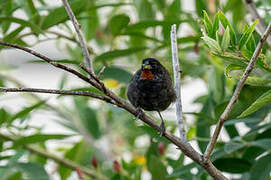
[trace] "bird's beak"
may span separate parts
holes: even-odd
[[[149,64],[143,64],[142,67],[143,70],[150,70],[151,69],[151,65]]]

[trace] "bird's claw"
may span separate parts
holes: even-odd
[[[139,118],[143,113],[142,109],[139,107],[136,109],[136,116],[134,116],[134,118],[135,120]]]
[[[165,128],[164,121],[162,121],[160,127],[160,137],[162,137],[165,133],[166,129]]]

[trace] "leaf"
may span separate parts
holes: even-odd
[[[230,41],[230,37],[229,28],[228,25],[224,33],[222,40],[221,47],[223,52],[224,52],[228,49]]]
[[[254,179],[261,180],[266,180],[269,176],[271,169],[271,154],[267,154],[269,155],[266,155],[257,160],[252,167],[250,171],[250,175],[251,175],[249,180],[256,180]]]
[[[231,71],[236,70],[243,70],[245,67],[238,65],[235,64],[232,64],[228,65],[225,69],[225,75],[227,78],[231,78],[230,73]]]
[[[94,60],[98,62],[102,61],[111,60],[117,57],[120,57],[129,55],[148,49],[145,47],[133,47],[131,48],[118,50],[114,50],[103,53],[98,56],[96,56]]]
[[[266,150],[270,150],[271,148],[271,139],[259,139],[261,140],[257,140],[250,143],[255,146],[260,147]]]
[[[218,32],[219,28],[219,17],[218,12],[215,16],[214,23],[213,21],[212,33],[211,38],[215,38],[216,32]]]
[[[129,24],[130,20],[129,16],[128,16],[124,14],[121,14],[114,16],[110,19],[109,24],[109,29],[114,36],[115,36],[121,33],[124,28]]]
[[[61,6],[61,7],[56,8],[50,12],[49,12],[48,16],[46,16],[42,22],[41,27],[44,31],[45,30],[53,26],[64,22],[69,19],[69,17],[64,7],[65,6]],[[70,6],[76,16],[77,15],[84,9],[88,6],[86,6],[87,1],[81,0],[75,0],[70,2]]]
[[[256,20],[243,34],[239,42],[239,49],[242,49],[244,45],[246,45],[249,40],[251,37],[255,27],[257,24],[259,20]]]
[[[24,137],[21,138],[15,141],[14,142],[14,146],[18,146],[23,145],[34,143],[41,143],[46,141],[49,140],[53,139],[54,140],[59,139],[63,139],[71,136],[71,135],[55,134],[35,134],[37,135],[32,135]]]
[[[34,163],[30,162],[28,163],[17,163],[15,164],[15,168],[19,170],[24,174],[25,174],[27,179],[36,180],[48,180],[50,179],[47,173],[42,165],[38,163]]]
[[[230,141],[232,142],[227,143],[224,147],[225,152],[228,154],[232,153],[246,146],[247,145],[246,143],[238,142]]]
[[[165,166],[157,156],[151,155],[149,164],[148,168],[152,175],[152,179],[158,180],[162,180],[166,179],[167,173],[166,167]]]
[[[149,0],[138,0],[134,1],[136,9],[137,9],[138,15],[140,20],[154,19],[155,15],[153,8],[152,3],[149,2]]]
[[[253,103],[244,111],[239,115],[238,119],[239,118],[245,117],[256,111],[265,105],[271,102],[271,90],[268,91],[263,94]]]
[[[208,15],[206,11],[204,10],[203,9],[204,19],[204,27],[205,25],[206,32],[209,37],[212,36],[212,32],[213,32],[212,26],[213,26],[211,21],[210,20]]]
[[[123,69],[116,66],[110,66],[112,67],[107,67],[102,75],[102,78],[111,78],[117,80],[119,82],[127,84],[129,83],[132,77],[132,74],[129,72]]]
[[[3,41],[8,42],[13,42],[16,36],[23,30],[24,30],[25,27],[23,26],[21,26],[15,29],[7,35],[5,37],[4,35]]]
[[[209,47],[210,49],[218,53],[221,53],[222,51],[222,50],[218,42],[215,40],[209,37],[205,36],[203,37],[201,37],[204,41]]]
[[[2,17],[4,16],[0,17],[0,22],[6,21],[15,23],[20,24],[20,25],[25,27],[29,27],[37,34],[42,34],[43,32],[42,28],[41,30],[40,27],[34,24],[29,21],[24,20],[19,18],[11,17]]]
[[[270,84],[271,83],[271,79],[264,78],[260,77],[256,77],[250,76],[252,77],[248,77],[246,81],[246,85],[247,84],[254,86],[266,86]]]
[[[207,0],[197,0],[195,1],[196,9],[196,10],[198,17],[202,17],[202,14],[203,10],[207,10],[205,11],[209,12],[208,9],[207,4],[209,4],[205,1]]]
[[[234,124],[243,122],[246,123],[257,123],[263,120],[260,118],[255,118],[257,117],[253,118],[245,118],[235,119],[227,120],[225,123],[225,125],[234,125]]]
[[[9,116],[10,116],[8,112],[3,108],[1,108],[0,111],[0,127],[2,123],[8,120]]]
[[[234,46],[236,43],[236,36],[232,26],[231,25],[229,21],[226,17],[221,10],[218,12],[218,16],[220,21],[224,28],[230,27],[229,28],[231,39],[231,40]]]
[[[41,101],[31,106],[27,107],[20,111],[16,113],[12,116],[11,117],[8,121],[9,125],[16,119],[19,118],[23,119],[24,118],[32,111],[36,109],[37,109],[44,104],[45,104],[46,101]]]
[[[218,159],[213,162],[214,166],[218,168],[220,170],[224,172],[235,173],[242,173],[246,172],[250,170],[252,164],[248,161],[243,159],[233,158],[221,158],[219,159]]]
[[[80,120],[82,124],[85,128],[94,138],[98,139],[101,135],[101,131],[100,129],[96,111],[95,111],[89,107],[88,108],[87,102],[83,99],[85,98],[78,97],[74,97],[74,102],[76,106],[77,111],[79,115]]]
[[[183,177],[181,176],[187,174],[185,173],[190,173],[191,171],[191,169],[195,168],[197,166],[196,163],[192,162],[192,163],[178,167],[174,169],[172,173],[168,176],[167,176],[168,178],[175,177],[180,177],[178,178]]]
[[[78,161],[78,157],[82,154],[82,151],[85,147],[83,142],[81,141],[77,143],[72,147],[72,148],[65,153],[65,158],[70,160],[74,162],[77,162]],[[61,177],[61,179],[67,179],[70,175],[72,172],[72,170],[63,165],[60,165],[58,169],[58,171]]]

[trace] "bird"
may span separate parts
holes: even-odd
[[[164,135],[165,131],[165,126],[164,121],[162,117],[161,112],[167,109],[170,105],[172,103],[176,100],[176,96],[168,70],[155,58],[146,58],[142,60],[142,64],[140,69],[136,71],[131,80],[128,86],[127,91],[127,95],[128,99],[133,106],[137,108],[138,113],[138,117],[142,111],[141,109],[148,111],[157,111],[161,119],[160,130],[160,136]]]

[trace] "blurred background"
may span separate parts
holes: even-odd
[[[71,6],[83,29],[96,73],[105,65],[105,71],[102,75],[103,82],[116,93],[126,99],[126,88],[134,72],[140,68],[141,60],[146,57],[156,57],[172,73],[170,41],[170,24],[177,24],[180,66],[183,72],[181,85],[182,101],[188,140],[200,152],[204,152],[218,118],[229,99],[243,68],[228,68],[229,62],[226,57],[219,57],[211,53],[201,39],[204,30],[203,10],[205,10],[213,22],[218,11],[222,10],[231,23],[238,39],[240,39],[243,32],[255,19],[248,12],[244,3],[238,0],[194,0],[140,0],[130,1],[126,0],[112,1],[97,0],[93,1],[77,0],[69,0]],[[23,93],[0,93],[0,132],[20,140],[22,144],[30,145],[58,155],[92,169],[98,175],[102,174],[110,179],[211,179],[204,170],[187,158],[163,137],[125,111],[106,103],[90,98],[59,95]],[[79,64],[83,62],[82,52],[75,32],[61,1],[43,0],[2,0],[0,4],[0,40],[28,47],[59,62],[81,71]],[[255,80],[246,86],[241,101],[230,117],[230,120],[219,139],[216,155],[213,159],[221,170],[231,179],[241,179],[248,176],[256,156],[246,160],[245,152],[252,151],[247,141],[254,141],[256,137],[247,138],[245,143],[241,141],[242,137],[251,135],[252,131],[259,133],[269,129],[270,119],[270,103],[249,117],[250,125],[236,117],[257,99],[269,90],[270,74],[259,68],[256,75],[260,77],[264,77],[266,81]],[[0,87],[24,87],[73,90],[83,90],[98,93],[96,90],[74,76],[56,68],[25,52],[0,46]],[[81,174],[44,157],[42,158],[17,145],[2,139],[0,157],[0,179],[79,179]],[[178,136],[174,103],[163,114],[168,130]],[[259,0],[254,4],[266,24],[271,20],[271,4],[269,0]],[[270,52],[266,46],[264,52],[267,64],[270,64]],[[155,112],[146,112],[160,124],[160,120]],[[219,36],[223,36],[225,29],[220,23]],[[255,42],[260,38],[258,33],[254,32]],[[252,129],[266,124],[265,129]],[[258,157],[266,152],[257,153]],[[84,179],[90,178],[84,175]],[[228,59],[233,59],[231,55]],[[34,172],[38,172],[38,176]]]

